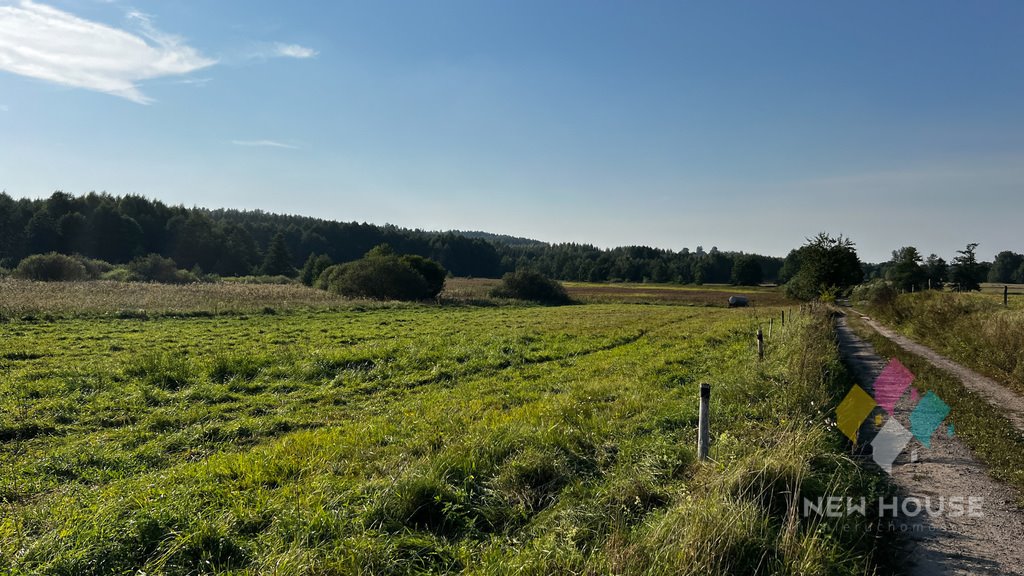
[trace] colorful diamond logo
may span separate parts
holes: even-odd
[[[891,415],[896,404],[914,380],[914,376],[898,359],[892,358],[873,384],[874,397],[878,404]]]
[[[854,385],[844,399],[837,408],[837,426],[851,441],[857,443],[857,431],[861,424],[878,403],[860,386]]]
[[[915,407],[910,416],[911,431],[914,437],[925,446],[930,448],[931,437],[939,427],[950,411],[950,407],[933,392],[929,391]]]
[[[891,475],[893,463],[914,435],[893,418],[889,418],[883,427],[872,441],[872,458],[882,469]]]

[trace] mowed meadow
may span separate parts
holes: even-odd
[[[868,497],[889,487],[844,455],[846,447],[833,425],[834,408],[849,388],[826,316],[807,313],[778,322],[788,303],[765,288],[765,304],[746,309],[725,309],[724,299],[628,297],[614,302],[620,287],[578,305],[547,307],[485,301],[471,280],[451,287],[444,304],[371,304],[333,300],[287,305],[276,299],[285,286],[260,288],[231,305],[175,291],[171,307],[140,309],[132,297],[76,309],[74,301],[29,306],[9,299],[0,334],[0,572],[16,574],[774,574],[871,574],[886,558],[864,517],[804,518],[798,511],[799,498],[856,492]],[[702,381],[713,384],[711,461],[696,461],[698,390]],[[757,362],[753,334],[775,319],[764,362]],[[132,286],[133,290],[190,290],[178,287]]]

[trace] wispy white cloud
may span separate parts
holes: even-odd
[[[245,147],[268,147],[288,149],[298,149],[298,146],[272,140],[262,139],[264,140],[232,140],[232,144]]]
[[[203,77],[199,78],[185,78],[177,81],[174,83],[185,85],[191,85],[195,86],[200,87],[204,86],[209,83],[212,79],[208,77]]]
[[[278,42],[274,44],[274,55],[281,57],[285,57],[301,59],[305,59],[314,57],[318,55],[318,51],[311,48],[295,44],[287,44]]]
[[[250,50],[242,56],[246,59],[265,60],[275,58],[307,59],[315,57],[320,53],[315,49],[297,44],[292,44],[280,42],[274,42],[272,43],[259,43],[252,46]]]
[[[139,90],[137,83],[146,79],[187,74],[213,65],[217,61],[203,56],[179,37],[159,31],[153,26],[151,18],[139,12],[129,13],[129,19],[138,29],[141,36],[118,28],[80,18],[70,13],[28,0],[22,0],[14,4],[0,7],[0,70],[70,86],[103,92],[144,104],[153,101]]]

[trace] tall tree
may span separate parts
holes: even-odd
[[[88,222],[85,216],[78,212],[71,212],[60,217],[58,223],[59,251],[65,254],[86,254],[91,252],[92,248],[89,242],[88,227]]]
[[[797,299],[812,300],[827,295],[833,295],[846,292],[851,287],[863,281],[864,275],[853,241],[840,235],[833,237],[823,232],[812,238],[807,239],[807,243],[798,250],[799,270],[786,285],[787,294]]]
[[[800,266],[798,249],[792,249],[786,257],[778,274],[778,281],[784,284],[788,282],[798,273]]]
[[[291,264],[291,257],[288,251],[284,234],[282,232],[278,232],[271,241],[266,254],[261,271],[264,275],[281,275],[290,277],[295,275],[295,270]]]
[[[953,259],[950,280],[961,291],[980,291],[980,283],[979,274],[981,268],[976,258],[976,249],[979,243],[969,243],[964,250],[957,250],[958,256]]]
[[[935,254],[931,254],[927,259],[924,266],[926,274],[926,278],[928,285],[931,289],[938,290],[943,289],[948,277],[948,266],[945,260],[939,257]]]
[[[26,227],[26,232],[27,246],[30,252],[36,254],[56,251],[59,245],[59,237],[56,223],[49,213],[45,210],[41,209],[30,219]]]
[[[908,292],[922,289],[927,283],[927,274],[925,269],[921,266],[922,258],[917,249],[911,245],[893,251],[891,263],[886,272],[886,278],[893,283],[896,288]]]
[[[754,256],[748,255],[742,255],[735,259],[732,272],[732,283],[737,285],[756,286],[762,282],[763,272],[760,264]]]
[[[1015,281],[1016,272],[1024,265],[1024,255],[1009,251],[1003,251],[996,255],[988,274],[988,281],[995,283],[1010,283]]]
[[[333,265],[332,259],[323,253],[319,255],[311,253],[308,257],[300,273],[300,280],[304,285],[313,286],[316,281],[325,269]]]
[[[93,247],[95,257],[113,263],[126,263],[141,252],[142,231],[136,221],[121,214],[109,197],[93,212],[90,224]]]

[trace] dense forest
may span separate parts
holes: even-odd
[[[12,268],[29,255],[56,252],[122,264],[153,253],[173,260],[180,268],[225,276],[238,276],[267,273],[295,275],[310,257],[325,256],[335,263],[354,261],[376,246],[387,243],[396,253],[418,255],[438,261],[454,276],[493,277],[519,269],[529,269],[562,280],[753,284],[777,280],[783,261],[779,258],[702,249],[676,251],[637,246],[606,249],[580,244],[549,244],[527,239],[476,232],[430,232],[354,222],[340,222],[302,216],[272,214],[264,212],[173,206],[137,195],[119,196],[91,193],[80,196],[57,192],[45,199],[17,199],[0,192],[0,267]]]

